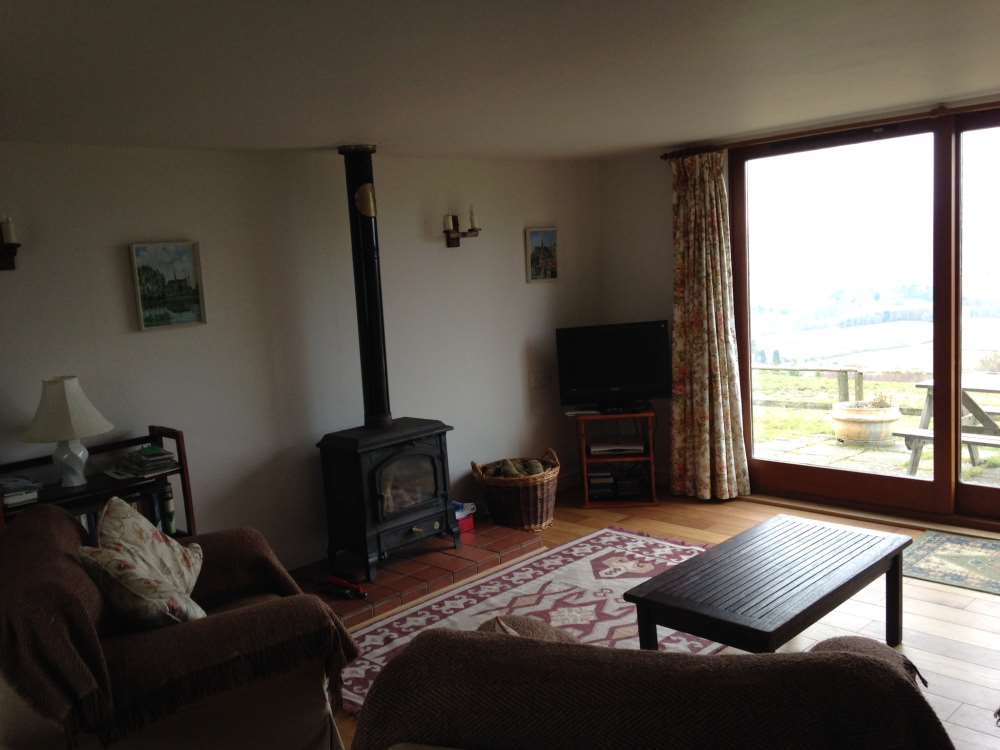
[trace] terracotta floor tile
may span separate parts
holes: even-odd
[[[515,538],[521,539],[522,541],[526,543],[538,537],[536,533],[531,531],[520,529],[515,529],[513,530],[509,530],[509,535]]]
[[[445,550],[443,554],[462,558],[479,564],[490,561],[499,562],[499,555],[492,551],[472,546],[464,546],[458,549]]]
[[[464,570],[454,572],[454,580],[456,583],[473,577],[479,573],[480,571],[477,565],[473,564],[468,568]]]
[[[470,569],[474,571],[477,569],[476,562],[463,558],[439,552],[424,555],[420,558],[422,562],[426,562],[430,566],[443,569],[453,573]]]
[[[505,559],[519,555],[523,545],[522,540],[518,538],[505,536],[497,539],[485,545],[486,549],[497,552],[501,555],[501,559]]]
[[[541,546],[534,548],[521,546],[514,549],[509,550],[506,552],[501,554],[501,559],[502,563],[506,563],[515,558],[523,557],[534,553],[543,548]]]
[[[443,578],[436,581],[428,581],[429,590],[429,594],[432,594],[437,591],[443,590],[454,583],[454,579],[450,577],[446,579]]]
[[[428,587],[428,593],[432,592],[450,585],[454,582],[454,577],[452,573],[443,569],[427,566],[422,569],[411,574],[412,576],[425,582]]]
[[[398,592],[402,603],[406,603],[424,595],[429,591],[426,582],[409,576],[389,571],[379,571],[376,581],[380,585]]]
[[[393,571],[384,566],[379,566],[375,583],[379,585],[386,586],[398,590],[396,584],[404,581],[411,580],[406,574]]]
[[[539,535],[533,535],[533,538],[528,540],[522,545],[521,552],[525,554],[531,552],[543,549],[545,545],[541,536]]]
[[[342,621],[345,626],[349,628],[372,617],[373,615],[373,609],[372,605],[365,601],[357,600],[340,600],[325,598],[324,599]]]
[[[400,606],[402,602],[397,597],[395,601],[388,599],[385,600],[373,607],[373,617],[378,617]]]
[[[354,625],[450,585],[499,566],[506,561],[543,548],[542,535],[483,522],[477,524],[475,531],[462,534],[462,547],[455,549],[452,537],[429,539],[395,552],[390,560],[379,564],[375,584],[368,584],[363,566],[354,566],[349,572],[342,564],[335,575],[360,583],[369,594],[368,601],[326,599],[345,622]],[[330,574],[329,564],[324,560],[295,570],[295,577],[307,590],[313,589]]]
[[[355,559],[347,559],[342,557],[335,562],[329,573],[336,576],[355,583],[360,583],[367,582],[367,568]]]
[[[501,563],[500,554],[489,551],[492,556],[493,554],[493,559],[489,560],[485,560],[477,563],[479,572],[481,573],[500,566]]]
[[[390,608],[398,606],[402,603],[400,593],[393,588],[387,587],[376,577],[376,583],[362,583],[361,587],[368,595],[367,601],[373,608],[377,608],[386,601],[394,602]]]
[[[407,546],[393,552],[394,556],[396,554],[412,559],[417,558],[426,553],[455,547],[453,538],[449,535],[448,537],[433,537]]]
[[[397,558],[389,561],[380,566],[381,569],[405,575],[412,575],[416,572],[427,568],[427,565],[418,561],[406,558]]]
[[[500,538],[510,535],[515,530],[504,527],[495,526],[482,531],[477,530],[476,534],[478,546],[485,546],[484,542],[488,543]]]

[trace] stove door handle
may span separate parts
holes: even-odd
[[[424,533],[425,529],[420,526],[414,526],[409,530],[413,534],[420,534]],[[436,531],[440,529],[440,521],[435,521],[432,528]]]

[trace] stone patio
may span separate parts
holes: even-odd
[[[901,437],[890,446],[878,447],[843,445],[831,433],[800,436],[757,443],[754,452],[755,458],[807,465],[828,467],[868,473],[906,477],[911,453],[906,447]],[[1000,486],[1000,468],[981,464],[975,468],[971,466],[967,449],[963,449],[962,480],[990,486]],[[916,478],[931,479],[933,475],[933,449],[925,447]],[[992,455],[1000,455],[985,449],[980,449],[980,458],[984,461]]]

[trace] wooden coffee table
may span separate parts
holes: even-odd
[[[783,515],[778,515],[625,592],[625,600],[636,604],[641,649],[658,649],[657,628],[658,624],[755,653],[774,651],[880,576],[886,573],[886,643],[896,647],[902,640],[902,550],[912,542],[911,537]]]

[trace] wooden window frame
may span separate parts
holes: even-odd
[[[955,509],[961,514],[976,517],[990,517],[1000,519],[1000,488],[964,483],[957,481],[956,486]],[[964,132],[996,127],[1000,127],[1000,108],[990,110],[965,113],[955,116],[954,163],[956,180],[955,184],[954,209],[956,217],[960,217],[961,136]],[[961,277],[960,273],[961,249],[961,223],[957,219],[954,238],[956,263],[955,272],[956,304],[955,309],[956,323],[955,346],[956,355],[961,353]],[[956,370],[960,359],[956,356]]]
[[[889,511],[925,518],[948,519],[961,522],[982,520],[982,516],[1000,517],[1000,489],[959,483],[960,436],[959,355],[960,350],[959,199],[960,139],[961,132],[1000,125],[1000,107],[942,111],[912,117],[838,128],[831,132],[797,134],[729,148],[729,174],[735,310],[740,367],[744,430],[753,492],[804,499],[874,511]],[[853,144],[927,132],[934,136],[933,216],[934,410],[935,417],[934,478],[929,481],[765,460],[753,458],[750,329],[745,164],[752,159]],[[988,520],[973,525],[994,525]]]

